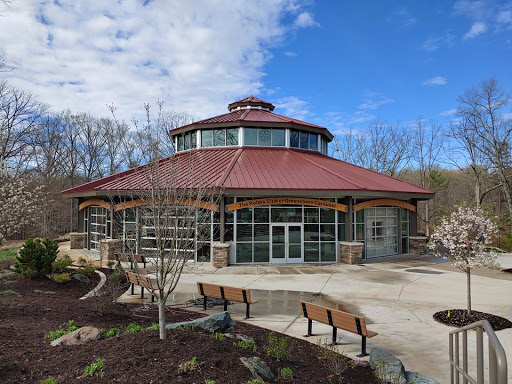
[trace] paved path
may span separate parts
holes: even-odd
[[[453,308],[466,308],[466,277],[448,264],[429,256],[407,260],[402,258],[357,266],[341,264],[318,266],[235,266],[219,269],[199,263],[185,270],[169,302],[170,305],[182,305],[191,298],[197,298],[196,282],[201,281],[250,288],[254,290],[253,295],[261,301],[252,307],[250,323],[300,338],[307,332],[307,321],[301,317],[297,300],[304,298],[365,316],[370,330],[378,332],[378,336],[368,340],[368,350],[375,346],[388,351],[402,360],[407,370],[416,371],[431,377],[442,383],[449,382],[448,343],[448,332],[453,329],[433,321],[432,314],[438,311]],[[473,309],[498,315],[512,320],[512,274],[499,271],[476,270],[472,278],[472,291]],[[343,331],[338,331],[339,350],[353,358],[360,352],[360,337]],[[507,353],[508,363],[512,367],[512,328],[496,332]],[[313,332],[316,336],[306,339],[315,343],[320,339],[331,339],[331,327],[313,322]],[[228,308],[236,320],[245,317],[245,305],[235,304]],[[125,302],[141,302],[137,295],[132,297],[127,291],[120,299]],[[206,312],[215,313],[223,310],[220,306]],[[512,381],[512,369],[509,367],[509,381]],[[202,307],[191,307],[192,310],[202,311]],[[470,341],[471,349],[475,343]]]

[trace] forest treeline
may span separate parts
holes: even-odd
[[[5,238],[24,238],[30,235],[54,237],[76,229],[76,202],[59,194],[64,189],[164,157],[173,156],[174,147],[169,133],[171,129],[196,121],[198,117],[168,110],[162,102],[144,105],[145,120],[141,122],[133,121],[128,123],[117,120],[114,106],[106,106],[106,116],[99,117],[86,113],[66,110],[57,112],[33,95],[4,81],[0,83],[0,242]],[[419,230],[427,235],[440,217],[462,203],[484,207],[493,215],[497,215],[502,235],[502,246],[511,246],[512,206],[511,156],[512,115],[507,92],[493,77],[473,85],[456,99],[457,107],[449,123],[440,123],[420,116],[413,124],[392,124],[374,120],[365,131],[339,131],[330,146],[329,153],[333,157],[359,165],[435,191],[435,199],[419,205]]]

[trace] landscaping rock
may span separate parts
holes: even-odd
[[[72,277],[77,280],[83,283],[89,283],[89,278],[87,276],[80,274],[73,274]]]
[[[416,384],[439,384],[439,382],[433,379],[424,376],[418,373],[409,371],[406,371],[405,374],[407,381]]]
[[[224,335],[229,338],[236,339],[234,340],[239,340],[243,342],[250,342],[255,343],[255,340],[252,338],[251,337],[240,334],[226,333]]]
[[[73,345],[84,344],[90,341],[97,339],[99,333],[98,329],[94,327],[86,326],[65,335],[51,342],[51,346],[64,345]]]
[[[199,327],[213,333],[227,333],[232,331],[236,324],[236,322],[232,320],[229,313],[226,311],[206,317],[197,319],[192,321],[176,323],[166,324],[166,329],[175,329],[181,327],[185,327],[190,326],[195,327]]]
[[[369,363],[371,367],[375,370],[378,377],[382,379],[390,381],[394,383],[401,384],[406,384],[407,380],[405,376],[405,369],[403,364],[400,360],[389,353],[380,349],[376,348],[372,348],[369,359]]]
[[[240,359],[244,365],[250,370],[252,374],[255,379],[260,379],[264,381],[270,381],[275,379],[275,376],[270,369],[266,363],[258,357],[252,357],[248,358],[242,357]]]

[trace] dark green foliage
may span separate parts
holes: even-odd
[[[25,277],[34,278],[40,278],[52,273],[53,269],[52,264],[56,259],[58,251],[58,243],[47,238],[39,239],[28,238],[20,250],[15,262],[15,271]]]
[[[109,282],[114,285],[124,284],[122,283],[126,282],[126,279],[125,271],[124,269],[120,263],[119,263],[115,265],[113,272],[109,277]]]
[[[87,266],[85,267],[81,267],[73,272],[77,273],[75,274],[80,274],[89,277],[91,277],[95,272],[98,268],[93,266]]]
[[[296,347],[296,342],[290,338],[285,336],[281,337],[277,337],[272,331],[268,337],[268,344],[266,348],[267,355],[268,355],[282,361],[289,361],[291,358],[293,349]]]
[[[67,329],[62,328],[62,327],[55,331],[51,331],[44,335],[45,339],[55,340],[66,334],[70,333],[78,329],[79,329],[74,320],[70,320],[67,324]]]
[[[69,255],[66,255],[61,258],[56,260],[52,263],[53,271],[56,273],[61,273],[65,272],[67,268],[71,266],[73,262]]]

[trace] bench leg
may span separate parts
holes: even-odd
[[[368,356],[368,353],[366,351],[366,337],[364,336],[362,336],[361,349],[361,354],[358,354],[357,357],[363,357]]]
[[[153,304],[155,301],[155,297],[153,293],[152,292],[151,301]]]
[[[224,300],[224,309],[222,310],[227,311],[228,301],[226,300]]]
[[[134,295],[134,284],[131,284],[131,295]]]
[[[308,328],[307,335],[304,335],[304,337],[308,337],[313,335],[312,332],[312,320],[308,318]]]
[[[203,299],[203,310],[205,310],[206,312],[207,306],[207,296],[204,296]]]
[[[337,344],[337,328],[335,327],[333,327],[332,338],[332,344],[335,345]]]
[[[141,298],[144,298],[144,287],[141,287]]]
[[[246,318],[244,319],[249,319],[250,315],[250,305],[248,302],[246,305]]]

